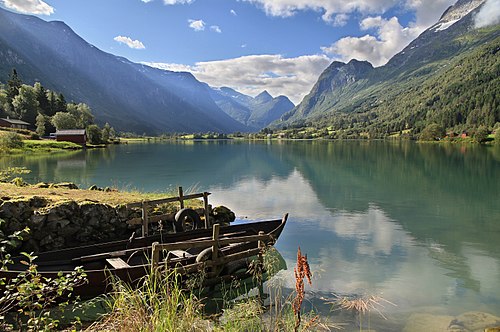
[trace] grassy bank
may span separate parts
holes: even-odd
[[[145,200],[149,200],[166,197],[171,195],[171,193],[144,193],[137,191],[121,191],[113,190],[105,191],[82,189],[75,190],[62,187],[58,188],[53,186],[46,188],[40,187],[36,185],[19,186],[13,183],[4,183],[0,182],[0,197],[25,198],[36,196],[43,197],[54,202],[65,200],[73,200],[77,202],[92,201],[113,205],[124,204]]]

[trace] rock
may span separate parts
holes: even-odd
[[[66,219],[61,219],[59,220],[54,221],[50,222],[47,222],[47,229],[51,231],[52,232],[59,232],[60,229],[64,228],[70,224],[70,221]]]
[[[19,214],[19,211],[18,206],[11,201],[4,201],[0,207],[0,217],[6,219],[17,218]]]
[[[463,326],[466,331],[482,331],[487,328],[498,326],[500,326],[500,317],[495,316],[488,313],[482,312],[466,312],[456,317],[452,322],[452,324]]]
[[[33,186],[33,187],[38,188],[49,188],[50,184],[45,182],[40,182],[34,185]]]
[[[47,235],[47,236],[42,239],[41,238],[40,245],[41,246],[43,247],[53,243],[54,241],[51,235]]]
[[[424,313],[413,313],[409,318],[406,325],[403,330],[403,332],[419,332],[423,331],[430,332],[440,332],[447,331],[451,321],[453,320],[453,316],[441,316]]]
[[[47,219],[47,215],[37,214],[33,214],[29,220],[28,223],[28,225],[32,231],[41,229]]]
[[[45,197],[33,196],[30,200],[29,202],[30,206],[36,208],[45,207],[48,203],[47,199],[43,198]]]
[[[234,221],[235,219],[235,214],[231,210],[224,206],[217,206],[212,210],[212,214],[215,218],[217,223],[225,224],[229,224],[229,223]]]
[[[55,183],[50,185],[49,187],[52,188],[58,188],[75,189],[79,189],[77,185],[71,182],[63,182],[59,183]]]
[[[101,189],[95,185],[91,185],[88,189],[88,190],[92,190],[97,191]]]

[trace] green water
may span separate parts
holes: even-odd
[[[289,270],[280,272],[277,279],[288,289],[293,289],[293,268],[298,245],[307,254],[314,275],[312,287],[306,287],[308,305],[337,321],[352,324],[346,328],[359,329],[359,316],[336,312],[330,313],[330,305],[325,303],[335,295],[378,295],[395,304],[379,308],[388,319],[383,319],[375,312],[361,319],[364,327],[369,319],[371,327],[383,331],[401,331],[413,313],[456,316],[468,311],[480,311],[500,316],[500,149],[492,147],[379,142],[325,142],[313,141],[291,142],[241,142],[217,141],[125,145],[61,156],[0,158],[0,167],[25,166],[33,171],[25,178],[31,181],[72,181],[84,187],[93,185],[152,191],[174,190],[178,185],[198,191],[211,191],[211,204],[223,204],[233,209],[240,218],[259,219],[279,217],[286,212],[290,213],[290,221],[276,246],[287,262]]]

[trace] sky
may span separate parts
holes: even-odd
[[[354,58],[371,62],[375,66],[381,66],[427,28],[435,24],[447,7],[453,4],[456,0],[0,0],[0,6],[15,12],[35,15],[47,21],[63,21],[88,42],[102,50],[138,62],[169,70],[190,72],[198,79],[215,87],[228,86],[253,97],[266,89],[272,96],[287,95],[296,105],[309,92],[323,70],[333,61],[347,62]]]

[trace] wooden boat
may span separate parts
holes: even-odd
[[[117,241],[40,253],[34,262],[40,275],[49,278],[56,278],[60,272],[65,274],[73,271],[78,266],[82,266],[86,274],[88,282],[75,288],[73,293],[83,298],[91,298],[104,293],[109,289],[108,281],[111,274],[125,281],[134,283],[151,271],[152,261],[158,266],[178,267],[181,272],[186,274],[198,271],[208,271],[209,282],[216,282],[230,276],[239,262],[244,263],[246,259],[259,253],[263,246],[273,245],[280,235],[286,223],[288,214],[281,219],[252,222],[221,227],[217,227],[217,233],[212,229],[200,229],[174,234],[162,234]],[[0,271],[0,278],[4,278],[8,282],[13,279],[27,267],[21,263],[25,257],[13,258],[14,264],[8,266],[9,271]],[[212,254],[215,246],[216,254]]]

